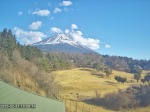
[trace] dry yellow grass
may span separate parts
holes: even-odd
[[[100,78],[97,76],[91,74],[97,72],[93,69],[87,68],[75,68],[77,69],[69,70],[64,70],[55,72],[57,75],[58,80],[60,80],[60,83],[62,87],[62,94],[79,93],[81,94],[79,95],[84,95],[91,96],[95,95],[95,90],[97,90],[103,94],[114,91],[115,90],[119,89],[123,89],[129,86],[131,84],[120,84],[117,82],[112,78]],[[127,76],[128,79],[132,79],[133,78],[133,74],[131,74],[123,72],[114,71],[113,74],[113,75],[117,74],[118,75]]]
[[[111,92],[116,91],[119,89],[124,89],[128,87],[133,84],[137,84],[133,77],[134,77],[134,75],[130,73],[122,72],[113,70],[113,73],[111,78],[99,78],[99,77],[95,75],[91,75],[94,73],[98,74],[102,74],[102,72],[101,71],[97,71],[93,69],[89,68],[75,68],[77,69],[70,70],[66,70],[56,71],[55,74],[57,74],[57,78],[60,82],[60,84],[62,87],[61,91],[61,95],[64,96],[65,99],[73,99],[78,103],[78,112],[82,112],[83,104],[86,108],[90,107],[88,108],[92,109],[92,112],[112,112],[112,110],[109,110],[105,109],[102,107],[90,105],[82,102],[78,102],[76,98],[76,94],[78,94],[81,96],[95,97],[95,91],[98,91],[102,96],[107,93]],[[123,85],[124,84],[120,84],[112,78],[116,75],[120,75],[118,76],[126,77],[128,80],[128,82]],[[144,112],[143,110],[145,109],[148,110],[148,106],[147,109],[145,108],[140,108],[133,110],[130,111],[132,112]],[[69,105],[71,104],[67,103],[66,102],[66,106],[70,109]],[[73,104],[71,110],[75,109],[75,103],[73,107]],[[124,110],[124,112],[128,111],[129,110]],[[68,100],[69,103],[70,100]],[[149,111],[144,111],[147,112]]]
[[[113,70],[113,76],[119,75],[118,76],[126,77],[128,79],[134,79],[134,75],[130,73],[119,71]]]
[[[84,111],[91,112],[114,112],[114,111],[103,108],[103,107],[87,104],[83,102],[79,102],[76,100],[70,100],[71,99],[75,99],[75,94],[78,93],[79,95],[86,96],[94,97],[95,95],[95,90],[97,90],[103,95],[109,92],[113,92],[115,89],[115,91],[119,89],[124,89],[128,87],[133,84],[137,84],[135,80],[134,81],[134,76],[133,74],[124,72],[118,71],[113,70],[113,73],[111,78],[100,78],[97,76],[91,74],[95,73],[98,74],[102,74],[102,72],[101,71],[97,71],[93,69],[87,68],[78,68],[71,70],[66,70],[58,71],[54,72],[57,74],[57,79],[59,80],[62,87],[61,94],[64,95],[65,99],[68,99],[66,103],[66,107],[70,109],[68,110],[72,110],[66,112],[71,112],[76,111],[76,102],[77,104],[77,112],[83,112],[83,107],[84,109]],[[130,83],[120,84],[114,80],[113,76],[118,75],[124,77],[125,77],[129,80],[128,81],[132,80],[135,82]],[[149,107],[133,109],[129,110],[123,110],[119,112],[150,112],[150,105]],[[144,75],[149,71],[145,71],[141,73]],[[71,108],[70,105],[70,101],[71,101]],[[72,93],[72,95],[69,94]],[[90,110],[90,111],[87,110],[91,109]]]
[[[150,72],[150,71],[144,70],[143,69],[142,74],[146,74]]]

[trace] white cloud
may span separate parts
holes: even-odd
[[[111,48],[111,46],[107,44],[106,43],[105,48]]]
[[[77,34],[82,36],[84,34],[80,31],[76,31]]]
[[[50,11],[46,9],[44,10],[37,10],[31,13],[34,15],[43,16],[49,16],[50,15]]]
[[[71,30],[67,29],[65,31],[66,34],[70,33],[70,31]]]
[[[52,33],[62,33],[64,32],[60,29],[55,27],[52,27],[51,30]]]
[[[22,15],[23,13],[24,12],[20,11],[19,10],[18,15]]]
[[[85,46],[90,48],[91,49],[95,50],[99,48],[100,47],[99,43],[100,45],[100,41],[98,39],[86,38],[83,37],[83,33],[80,31],[71,31],[70,34],[74,40],[75,41]]]
[[[62,12],[62,10],[61,9],[56,7],[54,10],[54,13]]]
[[[80,44],[85,46],[91,49],[95,50],[100,48],[100,40],[91,38],[86,38],[84,37],[82,32],[80,30],[76,30],[78,29],[78,26],[76,24],[72,24],[71,27],[71,31],[68,29],[65,30],[65,33],[70,35],[74,41],[80,43]]]
[[[37,30],[38,29],[42,26],[42,22],[41,21],[37,21],[35,22],[31,22],[33,23],[29,25],[29,29],[33,30]]]
[[[59,5],[64,6],[69,6],[73,4],[71,1],[64,1]]]
[[[78,26],[76,24],[72,24],[71,27],[72,30],[78,29]]]
[[[46,37],[46,35],[41,32],[29,31],[25,31],[17,27],[16,26],[13,30],[17,38],[17,40],[19,40],[21,44],[27,44],[25,45],[35,43],[42,40],[42,38]]]

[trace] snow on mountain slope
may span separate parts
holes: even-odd
[[[51,52],[51,51],[56,52],[73,52],[88,53],[96,53],[96,52],[85,46],[74,41],[73,41],[72,37],[68,36],[70,35],[64,34],[58,34],[54,36],[41,41],[33,44],[33,46],[35,46],[44,51]]]
[[[56,44],[63,43],[67,43],[71,45],[75,46],[78,44],[72,40],[72,39],[68,37],[64,34],[58,34],[54,36],[55,37],[45,39],[45,40],[39,42],[32,45],[37,45],[50,44]]]

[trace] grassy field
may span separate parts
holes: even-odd
[[[66,103],[67,107],[71,110],[75,110],[76,105],[78,105],[78,112],[82,112],[83,107],[87,109],[87,112],[108,112],[112,112],[112,110],[108,110],[101,107],[90,105],[83,102],[82,101],[80,102],[81,99],[91,98],[96,96],[96,93],[100,94],[102,96],[106,94],[111,92],[118,91],[118,89],[124,89],[130,86],[131,85],[137,84],[137,82],[133,79],[134,75],[130,73],[122,72],[113,70],[112,76],[109,78],[106,77],[102,78],[97,75],[100,74],[105,74],[100,71],[97,71],[93,69],[89,68],[75,68],[77,69],[69,70],[56,71],[55,74],[57,74],[57,80],[59,80],[60,84],[62,87],[60,92],[62,96],[66,99],[67,99]],[[124,77],[128,78],[127,83],[123,84],[118,83],[114,78],[115,75],[118,75]],[[137,111],[138,112],[143,109],[136,109]],[[70,99],[73,100],[75,101],[70,101]],[[88,109],[92,109],[89,111]],[[79,97],[76,96],[79,95]],[[133,110],[130,111],[133,112]],[[136,112],[135,110],[134,112]]]
[[[102,95],[106,94],[106,93],[115,91],[119,89],[123,89],[128,87],[129,85],[134,84],[134,83],[135,82],[131,83],[120,84],[114,80],[113,76],[117,75],[121,75],[121,76],[129,78],[127,79],[129,80],[133,80],[133,74],[131,74],[123,72],[113,71],[113,74],[111,78],[103,77],[105,78],[101,78],[98,76],[92,74],[101,74],[101,72],[99,72],[93,69],[87,68],[78,68],[76,69],[70,70],[66,70],[54,72],[57,74],[58,81],[59,80],[62,87],[61,93],[66,95],[70,95],[70,93],[74,93],[72,94],[78,93],[80,95],[89,96],[93,97],[95,95],[95,91],[97,91]]]
[[[14,87],[5,83],[1,81],[0,82],[0,104],[35,104],[36,107],[31,109],[1,109],[0,107],[0,112],[65,112],[64,103],[60,102],[50,99],[49,99],[45,97],[43,97],[30,93],[27,92]]]

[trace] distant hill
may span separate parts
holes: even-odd
[[[60,55],[66,57],[66,59],[71,60],[73,60],[78,67],[82,66],[89,67],[93,67],[93,65],[98,64],[99,64],[99,67],[103,67],[103,65],[113,69],[123,71],[135,73],[137,68],[144,70],[150,70],[150,60],[136,60],[128,57],[116,56],[102,55],[83,45],[77,42],[73,41],[72,37],[70,35],[64,34],[57,34],[53,36],[39,42],[33,44],[33,46],[35,46],[43,51],[45,51],[49,53],[56,52]],[[64,54],[65,52],[65,56]]]
[[[120,56],[116,56],[102,55],[103,61],[103,62],[107,67],[112,68],[116,70],[129,72],[134,73],[135,73],[137,69],[146,70],[150,70],[150,60],[145,60],[143,59],[139,60],[127,57]]]

